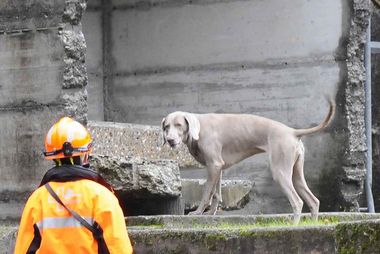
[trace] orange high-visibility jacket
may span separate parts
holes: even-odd
[[[98,245],[91,232],[77,221],[66,209],[56,202],[54,198],[50,195],[45,186],[40,186],[29,198],[24,209],[19,228],[15,248],[15,254],[35,253],[42,254],[61,254],[98,253]],[[130,240],[127,233],[124,216],[118,201],[114,194],[104,186],[91,180],[83,179],[82,180],[63,182],[49,182],[51,186],[65,205],[75,211],[91,224],[95,222],[101,227],[106,245],[110,254],[129,254],[133,252]]]

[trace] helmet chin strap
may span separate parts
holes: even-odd
[[[64,158],[54,159],[54,161],[56,164],[56,166],[69,165],[82,165],[82,159],[78,156],[74,156],[76,157],[68,157]]]

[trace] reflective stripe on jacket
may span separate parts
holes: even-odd
[[[98,245],[91,232],[83,226],[65,209],[55,201],[44,186],[42,186],[35,190],[26,203],[19,227],[15,248],[15,254],[33,253],[44,254],[91,253],[98,254]],[[117,199],[110,190],[98,183],[91,180],[83,179],[81,180],[62,182],[50,182],[51,186],[65,205],[78,213],[91,224],[97,223],[103,231],[103,238],[110,254],[128,254],[132,253],[132,247],[127,233],[124,216]]]

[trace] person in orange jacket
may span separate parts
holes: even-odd
[[[127,231],[123,213],[118,201],[114,194],[111,186],[96,172],[88,168],[88,157],[92,149],[92,139],[86,128],[78,122],[68,117],[64,117],[52,126],[47,134],[45,141],[45,158],[55,162],[56,166],[47,171],[42,180],[39,188],[32,193],[25,206],[20,223],[14,252],[15,254],[34,253],[42,254],[46,253],[53,254],[70,253],[127,254],[134,253]]]

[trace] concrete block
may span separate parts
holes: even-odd
[[[178,150],[171,149],[168,145],[163,146],[163,141],[160,127],[156,126],[140,125],[134,124],[94,121],[89,121],[88,128],[94,140],[94,147],[93,154],[116,156],[123,158],[127,157],[132,158],[140,158],[149,161],[163,159],[176,160],[181,168],[192,167],[201,167],[188,152],[187,146],[182,145]]]
[[[222,185],[222,201],[221,208],[224,210],[233,210],[240,209],[245,206],[245,204],[249,202],[249,192],[251,191],[253,184],[251,181],[245,180],[222,180],[221,187]],[[182,193],[185,205],[185,211],[190,211],[195,210],[198,206],[201,199],[204,186],[206,180],[202,179],[182,179]]]
[[[174,161],[166,160],[148,161],[140,159],[130,158],[122,158],[100,155],[93,155],[91,158],[91,165],[106,178],[116,191],[122,207],[126,215],[170,214],[183,214],[183,210],[181,192],[181,184],[178,164]]]
[[[100,155],[91,155],[91,164],[94,169],[103,175],[112,185],[114,189],[132,196],[139,198],[149,195],[176,197],[181,195],[181,185],[178,165],[173,161],[164,160],[154,161],[145,161],[140,159],[130,158],[122,158]]]

